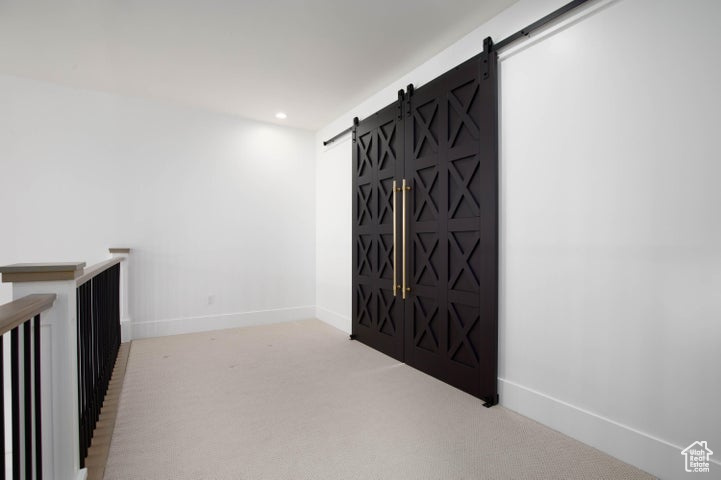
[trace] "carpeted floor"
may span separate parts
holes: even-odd
[[[318,321],[307,321],[133,341],[105,472],[105,480],[123,480],[358,479],[648,479],[654,477],[502,407],[484,408],[479,400],[347,338],[345,334]]]

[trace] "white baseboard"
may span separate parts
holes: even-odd
[[[132,320],[129,318],[125,318],[120,320],[121,335],[121,342],[124,343],[129,342],[132,338]]]
[[[87,478],[87,468],[84,468],[79,470],[77,475],[76,480],[86,480]]]
[[[346,333],[351,334],[351,322],[350,318],[327,309],[316,306],[315,309],[315,316],[320,320]]]
[[[311,319],[315,317],[315,310],[313,306],[294,307],[226,314],[139,322],[132,322],[132,338],[135,339],[164,336],[241,327]]]
[[[662,479],[688,478],[688,474],[684,471],[684,458],[681,454],[682,447],[622,424],[508,380],[499,378],[499,392],[501,405],[593,447]],[[721,472],[721,466],[714,463],[711,467],[712,474]]]

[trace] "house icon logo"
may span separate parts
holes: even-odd
[[[692,473],[701,473],[710,472],[710,457],[713,453],[708,447],[706,441],[695,441],[681,452],[685,457],[685,471]]]

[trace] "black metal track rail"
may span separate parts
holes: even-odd
[[[586,3],[594,0],[574,0],[538,20],[515,33],[507,37],[494,45],[493,50],[499,52],[519,40],[528,36],[532,33],[546,26]],[[340,132],[322,143],[326,146],[334,142],[343,136],[352,131],[353,127],[351,126]]]
[[[574,0],[515,33],[498,42],[494,47],[495,51],[499,52],[518,40],[528,36],[535,31],[540,29],[553,22],[586,3],[593,0]]]
[[[331,138],[323,142],[323,146],[327,146],[328,144],[332,143],[343,136],[351,132],[353,128],[352,125],[344,130],[337,134]]]

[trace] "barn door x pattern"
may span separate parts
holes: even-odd
[[[497,403],[498,171],[497,56],[488,38],[483,52],[425,85],[399,92],[398,101],[362,121],[354,120],[353,137],[353,332],[351,337],[484,400],[487,407]]]

